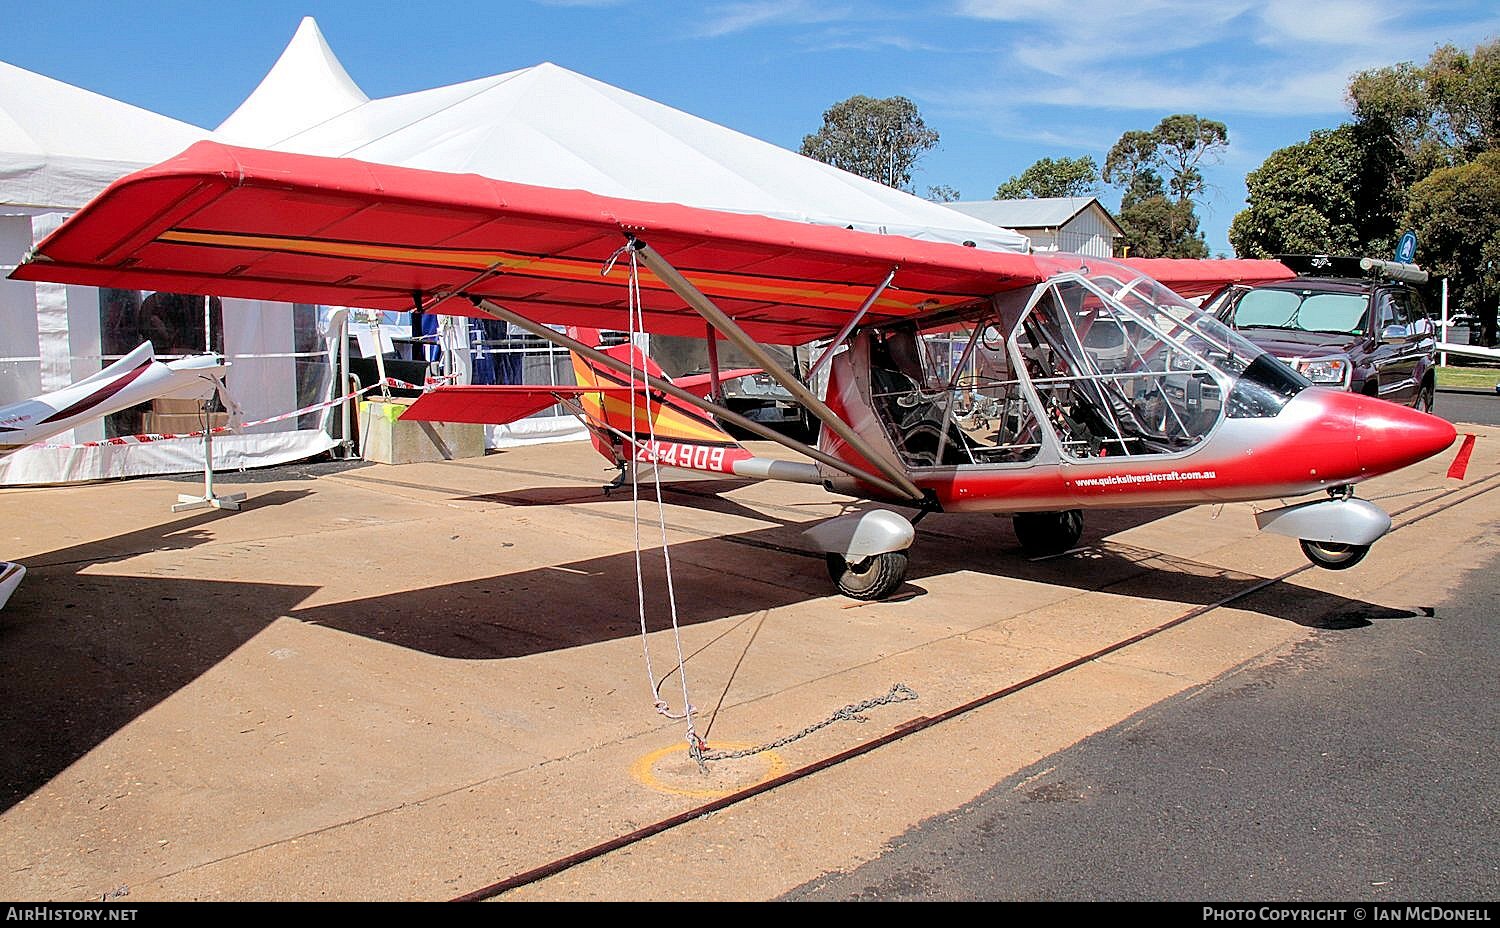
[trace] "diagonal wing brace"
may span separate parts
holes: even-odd
[[[557,331],[487,300],[474,299],[474,305],[479,311],[514,325],[566,350],[572,351],[599,365],[625,375],[643,379],[651,388],[675,397],[737,426],[874,486],[895,497],[910,498],[915,502],[923,498],[920,491],[913,493],[890,481],[851,465],[822,451],[781,434],[764,425],[659,378],[654,377],[638,369],[632,369],[627,362],[599,351]]]
[[[900,468],[875,449],[799,380],[785,371],[770,354],[663,257],[643,241],[631,236],[630,245],[639,255],[644,264],[664,283],[730,341],[738,347],[833,432],[880,472],[887,482],[899,488],[901,495],[917,502],[925,496]]]

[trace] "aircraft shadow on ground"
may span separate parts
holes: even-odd
[[[638,633],[634,551],[517,570],[505,569],[514,547],[548,542],[537,537],[470,551],[490,577],[299,609],[316,588],[301,585],[177,579],[163,576],[114,576],[82,571],[85,566],[163,548],[189,549],[210,537],[203,527],[224,514],[214,512],[32,558],[33,570],[0,618],[0,734],[11,747],[0,762],[0,809],[20,800],[139,715],[187,685],[283,615],[436,656],[468,660],[512,658],[628,637]],[[921,524],[908,582],[883,609],[928,609],[924,581],[960,571],[1195,605],[1210,604],[1264,582],[1259,578],[1107,542],[1061,558],[1027,560],[1005,521],[987,515],[934,516]],[[800,535],[806,523],[797,520],[760,529],[675,542],[671,549],[679,621],[686,626],[801,603],[833,594],[821,557]],[[1280,619],[1321,628],[1348,628],[1409,614],[1282,582],[1234,604]],[[660,551],[648,550],[643,556],[651,628],[664,628],[668,614]],[[1085,544],[1164,512],[1111,513],[1085,532]],[[768,518],[731,501],[692,500],[695,509],[723,506]],[[302,491],[258,496],[255,506],[289,502]]]
[[[490,577],[293,611],[295,618],[443,657],[462,659],[510,658],[585,645],[639,633],[635,553],[631,551],[510,572],[503,571],[508,549],[497,546],[472,552],[496,571]],[[1177,511],[1157,509],[1102,512],[1085,533],[1083,550],[1056,558],[1030,560],[1021,550],[1007,521],[987,514],[937,515],[921,522],[906,583],[891,599],[898,601],[922,596],[925,580],[958,571],[1200,606],[1262,586],[1265,578],[1098,539]],[[835,594],[821,556],[800,534],[810,522],[784,521],[767,528],[682,540],[680,529],[670,550],[679,623],[690,625],[791,605]],[[1234,605],[1312,628],[1352,628],[1405,613],[1287,583],[1273,583]],[[649,627],[660,629],[670,616],[652,504],[642,520],[643,563]],[[551,488],[469,498],[522,506],[600,499],[597,491]],[[721,497],[683,499],[682,494],[668,494],[668,522],[674,504],[775,522],[777,517]],[[630,523],[628,513],[593,514],[616,523]]]
[[[193,681],[313,592],[313,587],[85,573],[83,568],[154,551],[191,549],[213,538],[207,526],[232,514],[213,509],[165,524],[27,558],[28,574],[0,616],[0,742],[8,746],[0,759],[0,810],[18,802],[139,715]],[[252,500],[246,508],[284,504],[307,495],[307,491],[263,493]]]

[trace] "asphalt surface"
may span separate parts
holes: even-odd
[[[1488,425],[1500,425],[1500,395],[1494,392],[1445,390],[1438,393],[1434,405],[1434,413],[1455,422]]]
[[[1447,600],[1408,611],[1380,609],[1321,616],[1314,636],[1269,663],[1236,672],[1156,706],[1020,772],[961,809],[913,829],[876,862],[806,884],[783,898],[798,900],[1246,900],[1494,901],[1500,898],[1500,758],[1494,662],[1500,647],[1500,623],[1492,604],[1500,597],[1500,546],[1492,546],[1486,567],[1469,571]]]

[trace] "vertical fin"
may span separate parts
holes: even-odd
[[[705,411],[680,400],[642,388],[632,398],[615,394],[586,394],[579,398],[596,448],[608,459],[620,465],[629,459],[720,473],[732,473],[732,463],[752,456]],[[651,375],[665,380],[671,380],[649,356],[630,343],[603,348],[598,330],[570,328],[567,334]],[[582,386],[629,386],[630,378],[575,354],[571,357],[577,381]],[[620,434],[633,436],[640,445],[632,451]]]

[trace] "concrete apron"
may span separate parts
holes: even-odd
[[[1255,533],[1250,505],[1090,514],[1082,552],[1040,562],[1022,558],[1006,521],[989,516],[933,516],[921,523],[907,586],[891,601],[864,605],[833,595],[820,558],[809,554],[799,530],[849,503],[812,487],[675,478],[665,493],[675,592],[697,729],[718,750],[778,740],[904,682],[920,699],[869,709],[866,723],[838,722],[774,751],[698,769],[683,751],[684,724],[653,712],[638,630],[630,492],[602,496],[603,463],[583,444],[521,449],[476,460],[361,468],[317,479],[223,485],[250,494],[243,512],[170,514],[180,483],[150,480],[0,492],[2,554],[32,571],[0,617],[0,727],[5,811],[0,816],[0,895],[13,899],[448,899],[832,755],[1146,630],[1304,563],[1294,541]],[[1462,572],[1493,560],[1500,492],[1482,493],[1440,512],[1449,455],[1363,487],[1366,498],[1416,491],[1384,501],[1401,526],[1356,569],[1337,573],[1309,570],[960,718],[504,896],[509,899],[762,899],[874,857],[892,837],[1030,766],[1044,779],[1046,756],[1156,703],[1361,616],[1402,615],[1437,604]],[[650,655],[667,704],[683,703],[658,550],[646,551]],[[1482,433],[1465,485],[1497,487],[1500,446]],[[661,539],[652,508],[643,506],[642,540],[649,550]]]

